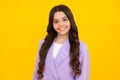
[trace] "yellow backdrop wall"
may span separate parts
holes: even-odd
[[[33,73],[34,69],[38,46],[40,39],[45,37],[46,33],[46,29],[48,21],[48,15],[51,8],[55,5],[60,4],[64,4],[70,7],[74,15],[76,23],[78,27],[79,31],[79,36],[81,40],[82,40],[88,45],[90,57],[90,80],[120,80],[120,4],[119,6],[120,2],[119,0],[0,0],[0,80],[32,80]]]

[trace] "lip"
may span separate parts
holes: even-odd
[[[65,27],[63,28],[58,28],[58,30],[63,31],[67,28]]]

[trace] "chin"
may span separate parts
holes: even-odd
[[[59,35],[67,35],[67,33],[59,33]]]

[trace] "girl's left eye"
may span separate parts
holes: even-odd
[[[63,19],[63,21],[67,21],[67,19]]]

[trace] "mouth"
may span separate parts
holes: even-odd
[[[65,27],[61,28],[58,28],[59,31],[63,31],[67,28]]]

